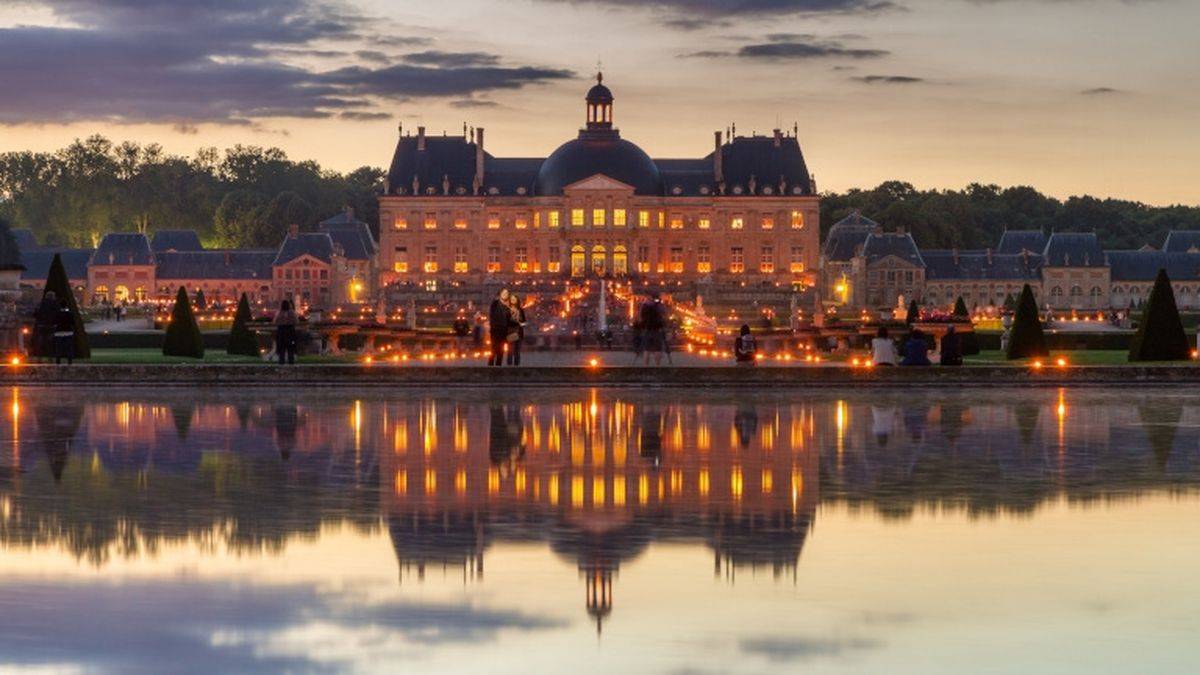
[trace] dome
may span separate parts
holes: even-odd
[[[614,100],[612,92],[605,85],[598,83],[587,92],[586,99],[589,103],[610,103]]]
[[[661,195],[663,191],[662,179],[656,164],[640,147],[613,134],[609,135],[585,134],[562,145],[542,163],[535,182],[535,194],[545,196],[561,194],[564,187],[597,174],[601,174],[630,185],[638,195]]]

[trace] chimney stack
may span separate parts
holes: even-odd
[[[716,182],[720,183],[724,181],[723,173],[722,150],[722,132],[718,130],[714,132],[714,136],[715,142],[714,146],[713,165],[714,177]]]
[[[992,250],[990,247],[986,249],[987,263],[990,267],[993,263]]]
[[[288,229],[288,233],[290,238],[297,238],[299,233],[298,224],[294,223],[289,225]]]
[[[425,151],[425,126],[418,126],[417,147],[417,151]]]
[[[476,147],[475,168],[476,182],[481,188],[484,181],[484,128],[476,128]]]
[[[781,147],[782,141],[782,131],[778,128],[774,128],[774,146],[777,148]]]

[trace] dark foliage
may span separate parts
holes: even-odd
[[[968,310],[962,297],[960,296],[956,299],[953,311],[953,316],[961,318],[969,318],[970,315]]]
[[[55,254],[50,267],[43,295],[52,291],[59,300],[66,297],[74,322],[75,358],[85,359],[90,357],[90,347],[81,314],[73,291],[63,265],[60,255]]]
[[[1011,360],[1032,357],[1042,357],[1049,356],[1042,327],[1037,304],[1030,286],[1026,284],[1023,288],[1019,298],[1013,322],[1006,357]]]
[[[920,320],[920,310],[915,299],[909,302],[905,321],[907,325],[912,325]]]
[[[167,356],[177,356],[197,358],[204,358],[204,348],[202,336],[190,303],[186,289],[181,286],[177,294],[175,304],[172,310],[163,345],[163,354]]]
[[[244,292],[239,301],[234,320],[230,333],[227,349],[229,355],[259,356],[259,351],[257,340],[253,332],[249,329],[248,325],[252,318],[247,296]]]
[[[1170,281],[1165,271],[1160,269],[1143,312],[1138,329],[1131,343],[1129,354],[1129,361],[1162,361],[1185,360],[1190,356],[1190,346],[1177,307]]]

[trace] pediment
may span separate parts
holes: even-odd
[[[603,174],[595,174],[589,177],[568,185],[563,188],[564,193],[568,193],[580,191],[595,191],[624,192],[633,193],[635,188],[632,186]]]

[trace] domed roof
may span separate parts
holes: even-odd
[[[638,195],[661,195],[663,191],[662,179],[657,165],[640,147],[613,134],[603,135],[581,133],[580,137],[563,144],[542,163],[535,182],[535,194],[544,196],[561,194],[564,187],[597,174],[601,174],[632,186]]]
[[[614,99],[611,90],[603,84],[598,83],[589,90],[586,96],[586,100],[591,103],[595,103],[612,102]]]

